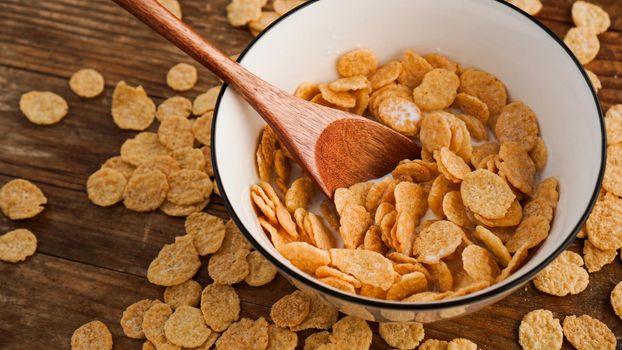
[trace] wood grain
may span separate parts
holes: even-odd
[[[109,112],[112,88],[120,79],[143,86],[156,103],[176,94],[165,86],[165,73],[174,64],[191,60],[108,0],[0,0],[0,184],[17,177],[29,179],[41,187],[50,200],[41,216],[22,222],[13,222],[0,215],[0,233],[19,227],[30,228],[38,237],[39,249],[33,257],[20,264],[0,263],[0,350],[68,349],[71,332],[80,325],[94,319],[101,319],[111,328],[117,349],[140,349],[141,342],[124,338],[118,323],[124,307],[140,299],[161,297],[162,288],[149,284],[144,277],[147,266],[161,247],[183,233],[183,220],[167,217],[160,213],[140,214],[130,212],[119,206],[105,209],[90,205],[84,192],[85,179],[106,159],[118,153],[121,143],[134,133],[121,131],[113,123]],[[510,297],[473,315],[425,326],[427,337],[443,339],[465,337],[477,342],[481,349],[518,349],[517,328],[523,315],[533,309],[548,308],[559,318],[572,314],[588,314],[603,320],[618,337],[622,337],[622,323],[609,306],[609,292],[622,278],[622,263],[617,259],[599,273],[590,275],[589,288],[577,296],[559,298],[538,293],[530,284]],[[181,0],[185,21],[228,54],[237,54],[252,38],[245,30],[230,28],[225,17],[226,0]],[[604,86],[599,95],[605,108],[622,100],[622,2],[615,0],[598,0],[611,14],[615,29],[600,36],[602,47],[598,58],[587,67],[598,74]],[[60,124],[48,127],[33,126],[20,114],[17,107],[20,94],[33,89],[57,91],[69,101],[70,113]],[[237,288],[242,301],[243,317],[268,317],[270,304],[293,289],[284,278],[279,277],[266,287],[253,288],[242,285]],[[105,76],[107,89],[103,95],[85,102],[70,92],[66,82],[73,72],[84,67],[94,67]],[[571,25],[570,10],[573,0],[545,0],[540,19],[558,35],[563,36]],[[199,84],[195,89],[182,95],[192,98],[220,81],[201,66]],[[226,218],[226,213],[220,201],[216,199],[208,206],[208,212]],[[209,281],[204,260],[197,279],[204,287]],[[389,349],[376,333],[372,349]],[[566,342],[563,349],[573,348]],[[300,344],[308,333],[302,333]],[[577,242],[572,249],[581,249]]]

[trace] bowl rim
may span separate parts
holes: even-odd
[[[547,266],[571,244],[587,220],[598,198],[602,184],[605,169],[607,144],[606,139],[605,123],[601,106],[596,92],[584,68],[566,44],[550,29],[541,22],[518,7],[503,0],[490,0],[513,9],[516,14],[527,18],[552,38],[566,53],[579,69],[590,89],[598,114],[597,118],[600,125],[601,139],[601,162],[597,182],[588,205],[576,225],[566,239],[547,257],[540,263],[515,280],[503,286],[494,287],[484,293],[468,295],[453,299],[425,302],[413,302],[393,301],[371,298],[347,293],[325,286],[316,279],[303,273],[299,273],[281,262],[261,246],[242,222],[230,202],[224,189],[216,157],[216,126],[222,99],[229,85],[224,83],[218,96],[213,116],[211,136],[211,157],[216,183],[223,203],[230,217],[243,234],[260,253],[274,265],[291,277],[320,292],[348,302],[381,309],[387,309],[401,311],[427,311],[465,306],[493,299],[527,283],[539,272]],[[237,61],[241,63],[246,54],[268,33],[284,20],[290,16],[322,0],[308,0],[283,15],[271,24],[248,44],[240,54]]]

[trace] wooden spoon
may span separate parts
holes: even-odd
[[[400,160],[420,157],[420,148],[408,138],[381,124],[359,116],[315,104],[295,97],[259,78],[228,57],[181,21],[155,0],[113,0],[118,4],[210,70],[235,89],[263,118],[274,130],[293,156],[308,173],[327,196],[331,199],[336,189],[383,176],[392,170]]]

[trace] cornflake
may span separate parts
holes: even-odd
[[[423,111],[432,111],[444,109],[452,105],[456,97],[458,88],[460,85],[460,78],[454,73],[444,69],[434,69],[426,74],[421,84],[414,89],[414,101]]]
[[[398,96],[393,96],[385,99],[379,104],[378,111],[378,116],[383,123],[396,131],[408,136],[413,136],[417,135],[419,124],[422,118],[420,108],[413,102],[406,98]]]
[[[469,340],[464,338],[456,338],[448,343],[447,350],[476,350],[478,349],[476,344]]]
[[[87,181],[87,192],[89,199],[95,204],[104,207],[114,205],[123,199],[123,195],[127,181],[123,174],[115,170],[108,168],[102,168],[90,176]]]
[[[527,13],[532,16],[536,16],[542,9],[543,6],[540,0],[506,0],[507,2],[512,4],[513,5],[518,7]]]
[[[596,34],[600,34],[606,32],[609,28],[611,24],[611,21],[608,13],[601,8],[601,7],[585,1],[575,1],[572,7],[572,17],[574,22],[577,27],[584,27],[592,30]]]
[[[612,195],[608,194],[601,200],[597,201],[587,221],[586,226],[587,235],[590,242],[596,247],[603,250],[622,248],[622,218],[619,214],[622,210],[622,199]]]
[[[182,169],[189,170],[205,171],[206,163],[205,157],[203,153],[200,149],[188,147],[176,149],[169,155],[178,162]]]
[[[159,141],[157,134],[150,132],[141,132],[131,139],[126,140],[121,147],[121,160],[134,166],[139,166],[143,163],[148,161],[155,157],[168,155],[168,151]]]
[[[281,16],[275,12],[271,11],[263,11],[258,19],[253,20],[248,23],[250,30],[253,36],[257,36],[264,30],[273,22]]]
[[[404,323],[380,323],[378,329],[381,336],[386,343],[392,347],[399,349],[413,349],[417,347],[423,339],[425,335],[423,324],[415,322],[406,322]]]
[[[284,15],[286,13],[290,11],[294,8],[304,3],[306,1],[304,0],[274,0],[273,3],[273,7],[276,12],[280,15]]]
[[[176,117],[169,117],[161,121],[158,131],[158,138],[161,144],[169,149],[173,150],[186,147],[192,147],[194,143],[193,124],[186,118],[178,116]]]
[[[346,316],[334,324],[332,328],[333,332],[331,340],[335,344],[337,349],[365,350],[370,348],[373,334],[366,321],[352,316]]]
[[[171,308],[176,309],[182,306],[196,306],[199,302],[201,294],[201,287],[199,283],[191,279],[181,284],[173,286],[166,287],[164,294],[164,302],[171,306]]]
[[[369,82],[371,85],[372,90],[376,90],[380,88],[396,81],[402,71],[402,63],[395,61],[393,61],[386,64],[381,67],[369,77]]]
[[[428,339],[422,343],[418,349],[421,350],[447,350],[448,343],[449,342],[440,340],[432,339]]]
[[[402,72],[398,78],[398,82],[403,85],[406,85],[409,89],[413,89],[419,86],[422,82],[426,74],[434,69],[432,65],[422,57],[411,50],[408,50],[403,53],[402,64],[403,69]]]
[[[256,287],[265,285],[272,281],[275,277],[277,273],[277,269],[258,251],[252,251],[246,258],[247,262],[249,266],[249,272],[244,280],[248,285]]]
[[[507,266],[511,259],[511,255],[503,243],[502,240],[489,230],[482,226],[477,226],[474,232],[474,236],[482,242],[499,260],[503,266]]]
[[[331,264],[343,272],[351,275],[363,283],[378,287],[384,290],[388,290],[393,283],[395,273],[391,261],[380,254],[372,251],[345,249],[330,249]]]
[[[386,300],[402,300],[414,294],[427,290],[428,286],[426,276],[422,273],[417,271],[402,275],[399,280],[392,285],[388,290],[386,296]]]
[[[234,0],[226,7],[227,13],[227,17],[230,24],[235,27],[239,27],[247,25],[251,21],[259,19],[262,13],[261,8],[262,7],[260,2],[256,0]]]
[[[220,337],[216,343],[216,349],[221,350],[245,350],[266,349],[269,341],[268,322],[263,318],[261,317],[254,321],[244,318],[230,326]]]
[[[146,338],[157,348],[179,349],[179,347],[169,341],[165,335],[165,323],[172,314],[173,312],[169,305],[158,302],[153,305],[145,312],[143,317],[142,328]]]
[[[69,81],[69,85],[72,91],[81,97],[88,98],[92,98],[101,94],[104,90],[104,79],[100,73],[93,69],[81,69],[72,75]]]
[[[594,60],[600,50],[600,42],[595,32],[591,28],[585,27],[574,27],[569,30],[564,38],[564,42],[570,49],[582,65],[586,65]]]
[[[546,239],[549,233],[550,227],[549,221],[545,218],[540,216],[531,216],[533,217],[528,217],[520,223],[511,239],[505,244],[509,252],[516,252],[522,245],[527,244],[527,249],[530,249],[536,246]]]
[[[428,264],[433,264],[437,263],[443,258],[453,253],[462,242],[462,237],[464,233],[460,227],[449,221],[439,221],[432,224],[423,230],[421,232],[414,243],[413,250],[413,254],[417,256],[418,261]]]
[[[283,297],[273,304],[270,312],[270,316],[276,325],[280,327],[292,327],[300,325],[307,317],[310,311],[311,301],[307,295],[300,291],[296,291]]]
[[[166,338],[175,345],[186,347],[196,347],[204,343],[212,332],[205,324],[201,311],[197,308],[189,306],[179,306],[167,320],[165,323],[164,329]]]
[[[131,210],[139,212],[145,212],[155,210],[163,203],[166,198],[169,187],[166,176],[158,170],[146,170],[133,175],[128,182],[123,195],[123,202],[125,207]]]
[[[95,320],[87,323],[75,330],[71,337],[71,350],[89,350],[93,349],[102,350],[110,350],[113,346],[113,342],[112,335],[106,325],[100,321]]]
[[[124,81],[120,81],[115,88],[112,98],[112,106],[111,111],[115,124],[122,129],[142,131],[148,128],[152,123],[155,117],[156,108],[154,103],[147,95],[142,86],[134,87],[127,85]]]
[[[605,121],[606,124],[607,140],[608,145],[613,145],[622,142],[622,105],[614,105],[607,111]]]
[[[298,337],[296,333],[286,329],[279,327],[275,325],[268,325],[268,335],[269,339],[267,349],[265,350],[294,350],[298,343]]]
[[[331,305],[325,302],[316,295],[309,295],[310,303],[310,308],[309,313],[305,320],[300,324],[289,329],[296,332],[312,328],[319,329],[328,329],[337,321],[338,311]]]
[[[221,332],[225,330],[235,321],[239,320],[240,306],[240,301],[237,293],[233,287],[224,285],[215,284],[211,284],[204,289],[201,295],[201,309],[206,324],[213,330],[217,332]]]
[[[130,338],[137,339],[144,339],[145,335],[142,328],[143,318],[146,311],[152,306],[158,303],[162,303],[159,300],[143,299],[127,307],[123,312],[120,324],[125,335]]]
[[[31,91],[24,94],[20,97],[19,106],[21,111],[30,122],[39,125],[51,125],[59,122],[68,114],[68,106],[66,101],[60,96],[54,93],[45,91]]]
[[[185,230],[188,235],[192,237],[194,245],[199,255],[206,256],[204,255],[212,254],[219,250],[224,239],[226,230],[224,223],[220,218],[203,212],[190,214],[186,219],[185,224]]]
[[[374,53],[368,50],[360,49],[345,54],[340,57],[337,63],[337,70],[342,77],[364,76],[368,76],[376,71],[378,65],[378,61]]]
[[[222,86],[216,86],[211,88],[206,92],[197,96],[194,100],[192,109],[192,113],[196,116],[200,116],[215,109],[216,102],[221,90]]]
[[[499,154],[500,164],[498,165],[499,173],[507,179],[510,184],[525,194],[531,194],[534,187],[534,178],[536,171],[535,164],[529,155],[522,147],[519,143],[511,142],[505,142],[501,144]]]
[[[18,220],[32,218],[44,210],[43,205],[47,203],[47,199],[41,190],[35,185],[29,181],[21,179],[16,179],[8,182],[0,188],[0,209],[10,220]]]
[[[432,54],[427,54],[422,57],[434,68],[440,68],[445,69],[454,73],[458,73],[458,63],[454,62],[445,56],[437,53],[430,53]]]
[[[605,265],[611,264],[617,255],[617,251],[614,249],[602,250],[597,248],[588,240],[584,240],[583,253],[583,258],[585,262],[588,272],[592,273],[600,271]]]
[[[314,333],[310,335],[305,339],[304,346],[304,350],[316,350],[323,345],[330,344],[330,338],[331,334],[325,330],[320,332]]]
[[[476,97],[487,105],[490,115],[495,115],[500,113],[503,108],[507,103],[507,92],[504,84],[494,76],[488,73],[475,69],[467,69],[460,76],[461,84],[460,82],[459,92],[463,92],[469,95]]]
[[[557,349],[561,349],[563,341],[563,331],[559,320],[554,317],[551,311],[541,309],[528,312],[523,318],[519,327],[519,343],[524,350],[534,350]]]
[[[610,302],[613,308],[616,315],[622,319],[622,282],[619,282],[613,289],[611,292],[610,297]]]
[[[120,156],[115,156],[105,161],[101,168],[109,168],[117,171],[123,175],[127,180],[131,177],[136,168],[135,166],[129,163],[124,161]]]
[[[460,190],[464,204],[470,210],[487,218],[496,219],[503,218],[514,201],[516,197],[507,183],[499,176],[487,170],[480,169],[466,175],[462,183]]]
[[[8,232],[0,236],[0,260],[3,261],[14,263],[24,260],[35,253],[37,245],[37,240],[35,235],[30,231],[26,229],[17,229]]]
[[[579,317],[572,315],[565,318],[563,322],[563,332],[567,340],[578,350],[589,350],[593,349],[608,350],[613,350],[616,348],[617,340],[615,335],[604,323],[599,320],[586,315],[579,316]]]
[[[597,75],[593,72],[587,69],[585,69],[585,71],[595,91],[598,93],[599,90],[602,89],[602,84],[600,80]]]
[[[213,190],[213,184],[208,175],[201,171],[195,170],[181,170],[171,174],[168,178],[169,188],[166,199],[173,203],[181,205],[188,205],[199,202],[210,196]]]
[[[245,249],[240,249],[236,251],[226,252],[218,252],[211,257],[208,264],[208,273],[215,283],[230,285],[241,282],[246,278],[250,271],[250,269],[246,258],[250,251]]]
[[[565,251],[559,256],[548,266],[539,273],[534,279],[534,284],[537,289],[548,294],[559,296],[564,296],[570,294],[578,294],[587,288],[589,281],[589,277],[587,271],[582,267],[584,263],[580,255],[569,251]]]
[[[210,111],[195,120],[192,125],[192,133],[197,141],[204,145],[210,145],[211,141],[211,136],[213,115],[213,111]]]
[[[476,281],[485,281],[490,283],[494,282],[495,278],[499,275],[500,271],[496,263],[487,250],[474,244],[471,244],[464,248],[462,255],[462,260],[463,268],[469,277]]]
[[[187,91],[192,89],[197,82],[198,76],[197,69],[193,66],[189,64],[185,63],[179,63],[171,68],[168,72],[166,78],[167,85],[172,89],[176,91]]]
[[[287,208],[292,214],[296,209],[301,208],[307,209],[310,203],[314,193],[314,187],[312,181],[308,177],[304,176],[295,180],[287,191],[285,195],[285,204]]]
[[[170,117],[178,117],[187,118],[190,116],[192,109],[192,102],[184,97],[178,96],[174,96],[163,101],[157,108],[155,116],[160,122]]]
[[[191,278],[198,270],[201,264],[197,253],[192,242],[192,238],[187,236],[175,238],[175,243],[164,245],[156,258],[150,263],[147,273],[147,277],[150,282],[157,285],[166,286],[171,286],[180,284]]]

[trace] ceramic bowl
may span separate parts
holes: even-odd
[[[408,48],[422,54],[437,52],[445,55],[468,67],[476,67],[492,73],[506,84],[511,100],[522,100],[534,110],[538,117],[542,135],[548,147],[549,161],[540,177],[556,176],[560,183],[560,200],[549,237],[538,249],[534,249],[531,259],[508,279],[478,292],[460,298],[428,303],[411,303],[377,300],[348,294],[320,283],[294,266],[277,252],[260,226],[250,201],[249,187],[259,181],[255,166],[255,152],[263,121],[231,88],[225,88],[221,94],[214,119],[212,142],[213,163],[221,196],[232,218],[255,247],[299,288],[319,295],[345,313],[375,321],[410,321],[431,322],[474,312],[507,296],[525,284],[567,247],[583,224],[599,192],[606,150],[602,115],[596,95],[582,67],[567,48],[554,34],[535,19],[503,1],[485,0],[364,0],[315,1],[310,0],[272,25],[249,46],[239,59],[244,66],[269,82],[287,91],[292,91],[303,81],[325,82],[337,79],[335,64],[339,55],[357,48],[368,48],[377,54],[380,62],[396,59]]]

